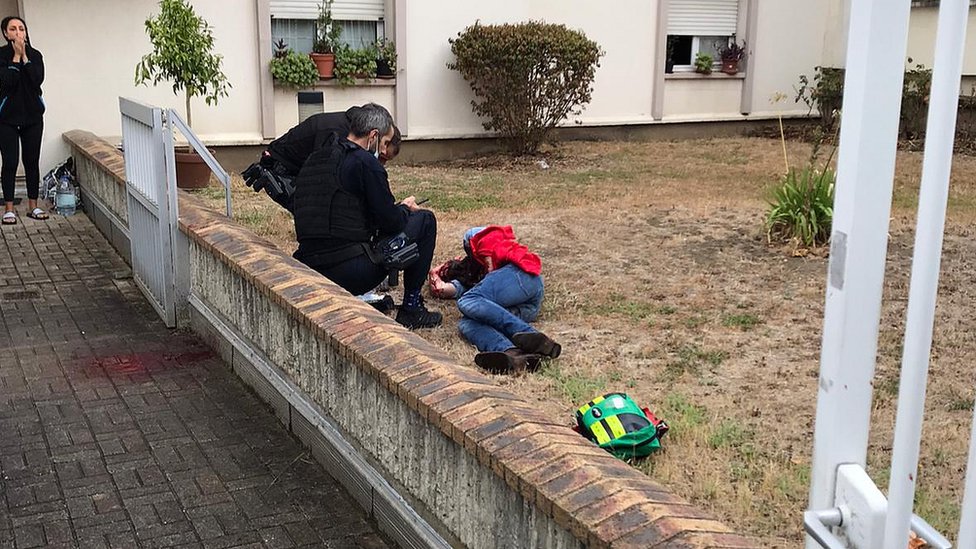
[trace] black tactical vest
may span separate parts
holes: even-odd
[[[323,147],[309,156],[295,180],[294,215],[297,240],[300,244],[311,240],[326,241],[334,247],[357,242],[368,242],[373,234],[364,207],[359,198],[343,189],[340,183],[340,168],[351,147],[357,146],[346,142],[340,142],[333,136]]]

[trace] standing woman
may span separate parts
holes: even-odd
[[[14,205],[15,182],[21,145],[28,197],[29,217],[36,219],[48,219],[48,214],[37,206],[39,191],[39,159],[45,107],[41,95],[41,85],[44,79],[44,67],[42,54],[30,45],[26,25],[20,17],[8,16],[0,20],[0,27],[7,42],[6,46],[0,47],[0,161],[2,165],[0,171],[5,209],[2,219],[2,224],[15,224],[17,220]]]

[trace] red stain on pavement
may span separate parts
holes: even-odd
[[[216,355],[209,350],[199,351],[155,353],[136,353],[105,356],[91,358],[83,368],[90,376],[93,374],[97,375],[102,372],[108,375],[128,375],[186,368],[200,362],[214,359]]]

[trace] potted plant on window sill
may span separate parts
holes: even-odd
[[[376,54],[376,74],[377,78],[391,79],[395,77],[397,57],[394,41],[386,39],[377,41],[375,48]]]
[[[712,73],[714,61],[711,55],[703,53],[698,53],[695,58],[694,61],[695,72],[705,75],[709,75]]]
[[[357,79],[371,80],[377,76],[376,50],[372,48],[353,49],[346,45],[342,45],[336,52],[336,63],[334,71],[337,83],[341,86],[350,86],[355,84]]]
[[[341,25],[333,20],[332,11],[333,0],[323,0],[319,7],[319,13],[316,23],[315,39],[313,43],[313,51],[310,55],[318,70],[319,74],[322,78],[333,78],[336,59],[336,53],[342,31]]]
[[[718,54],[722,64],[721,71],[726,74],[733,75],[738,74],[739,63],[745,56],[746,52],[745,47],[746,45],[744,41],[741,46],[735,42],[734,36],[732,40],[728,45],[719,48]]]
[[[172,82],[173,93],[178,95],[182,91],[185,98],[187,124],[192,127],[192,117],[190,103],[192,97],[203,96],[207,105],[216,105],[220,97],[226,97],[231,86],[221,69],[222,56],[212,53],[214,41],[211,27],[203,18],[197,15],[186,0],[159,0],[160,14],[145,20],[145,27],[154,51],[142,57],[135,70],[135,81],[137,85],[149,82],[155,85],[164,80]],[[199,155],[189,147],[184,152],[176,151],[176,170],[177,186],[181,188],[204,188],[209,183],[210,169]]]
[[[281,86],[298,90],[308,88],[318,82],[319,74],[314,62],[307,56],[294,51],[285,44],[283,40],[279,40],[275,45],[276,50],[270,64],[270,69],[275,83]]]

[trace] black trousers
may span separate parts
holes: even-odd
[[[405,292],[420,289],[426,279],[431,266],[436,239],[436,217],[428,209],[410,213],[404,233],[418,245],[419,258],[403,272],[403,284]],[[381,266],[375,265],[365,254],[332,266],[324,268],[309,265],[314,269],[354,295],[360,295],[372,289],[388,276],[388,272]]]
[[[16,174],[21,154],[21,143],[28,198],[35,201],[39,194],[39,161],[41,142],[43,131],[43,121],[25,126],[17,126],[0,123],[0,161],[2,165],[0,169],[0,182],[2,186],[4,202],[10,202],[14,200]]]

